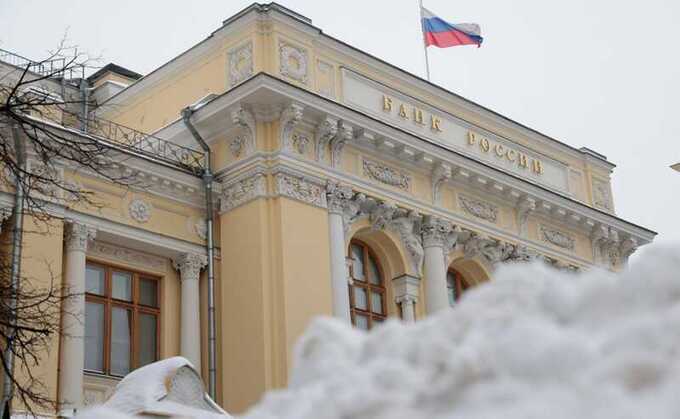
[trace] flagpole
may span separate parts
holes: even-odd
[[[427,80],[430,81],[429,55],[428,54],[427,45],[425,35],[423,28],[423,0],[419,0],[419,9],[420,21],[421,31],[423,38],[423,43],[425,59],[426,73]]]

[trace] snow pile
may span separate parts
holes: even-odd
[[[470,291],[454,309],[407,327],[394,321],[368,334],[353,330],[333,319],[317,319],[298,344],[289,389],[270,393],[245,415],[245,419],[332,419],[336,418],[407,419],[479,419],[502,418],[506,419],[675,418],[680,417],[680,254],[658,249],[639,258],[629,271],[619,275],[596,271],[578,275],[562,273],[538,264],[502,267],[495,281]]]
[[[229,419],[230,417],[203,392],[200,378],[189,361],[182,357],[173,357],[147,365],[132,372],[119,382],[110,398],[102,405],[83,411],[76,419],[130,419],[134,415],[147,415],[167,417],[177,417],[197,419]],[[186,376],[185,366],[191,370]],[[180,385],[180,389],[174,389],[172,385]],[[183,370],[185,374],[179,377]]]

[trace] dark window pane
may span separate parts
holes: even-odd
[[[113,307],[111,313],[111,352],[110,356],[111,360],[111,374],[123,376],[127,374],[130,370],[131,362],[130,358],[131,346],[131,311],[123,308]]]
[[[112,277],[112,297],[116,299],[127,301],[132,301],[132,276],[130,273],[114,271]]]
[[[86,269],[86,292],[91,294],[104,295],[105,293],[105,270],[97,266],[87,264]]]
[[[452,306],[455,304],[456,296],[456,281],[455,274],[452,272],[448,272],[447,275],[447,290],[449,305]]]
[[[371,308],[372,312],[380,314],[383,314],[383,306],[382,302],[383,302],[382,294],[371,291]]]
[[[368,317],[359,314],[355,314],[355,323],[357,328],[364,330],[368,330]]]
[[[353,262],[352,266],[353,274],[353,278],[360,280],[364,280],[364,264],[363,247],[353,244],[351,247],[351,255]]]
[[[376,285],[380,285],[382,282],[380,276],[379,270],[375,261],[372,257],[369,256],[368,270],[369,282]]]
[[[157,281],[155,280],[142,278],[139,282],[140,294],[140,303],[147,306],[157,307]]]
[[[356,308],[364,310],[368,310],[367,294],[365,289],[361,287],[355,287],[354,290],[354,303]]]
[[[156,361],[157,347],[157,317],[151,314],[141,313],[139,320],[139,367]]]
[[[85,369],[91,371],[104,372],[104,333],[105,328],[104,321],[104,305],[98,303],[86,302],[85,317]]]

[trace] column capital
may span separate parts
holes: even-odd
[[[443,249],[447,242],[449,235],[453,230],[453,225],[449,222],[438,217],[430,215],[424,216],[421,228],[421,232],[423,237],[423,248],[434,247],[439,247]]]
[[[329,180],[326,185],[327,199],[328,212],[342,215],[344,214],[354,195],[354,193],[351,186]]]
[[[199,278],[201,269],[207,265],[207,256],[193,253],[183,253],[173,259],[173,266],[180,271],[180,281],[189,280],[198,280]]]
[[[88,243],[94,239],[96,235],[96,229],[85,224],[73,221],[66,221],[65,230],[65,243],[68,251],[80,251],[84,252],[87,251]]]

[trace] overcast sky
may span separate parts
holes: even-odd
[[[587,146],[605,155],[618,166],[612,178],[617,215],[659,232],[658,242],[680,241],[680,175],[667,167],[680,159],[680,56],[677,49],[680,38],[680,3],[676,0],[574,0],[554,1],[526,0],[481,0],[471,1],[425,0],[425,6],[448,21],[480,23],[485,41],[483,47],[430,48],[430,58],[433,82],[573,146]],[[91,54],[102,56],[102,64],[114,62],[144,75],[206,37],[226,19],[252,2],[237,0],[185,1],[95,0],[70,1],[0,0],[0,47],[39,60],[67,31],[69,40]],[[346,0],[342,1],[282,0],[278,2],[306,16],[328,34],[416,74],[425,75],[417,0]]]

